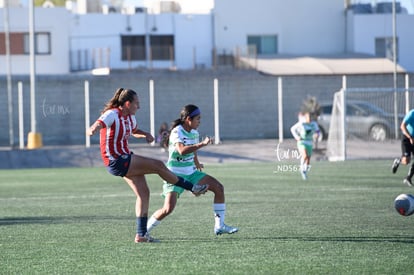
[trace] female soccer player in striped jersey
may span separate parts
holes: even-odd
[[[197,129],[200,124],[201,113],[199,108],[194,105],[187,105],[182,110],[180,114],[180,118],[173,122],[169,139],[169,158],[166,166],[173,172],[191,182],[209,186],[208,190],[214,192],[214,199],[213,208],[215,220],[214,232],[217,236],[225,233],[230,234],[237,232],[238,228],[226,225],[224,222],[226,210],[224,187],[218,180],[202,171],[203,166],[199,161],[197,157],[197,150],[212,143],[212,139],[207,137],[201,142],[199,142],[199,134]],[[178,186],[165,183],[163,187],[164,205],[154,213],[148,222],[148,233],[156,226],[167,216],[172,213],[177,203],[177,199],[184,190]]]
[[[113,176],[122,176],[136,195],[136,202],[135,207],[136,215],[137,231],[135,239],[135,243],[144,242],[153,242],[154,240],[147,232],[147,224],[150,192],[145,177],[146,174],[158,174],[162,179],[175,185],[191,191],[197,196],[206,192],[208,187],[207,185],[194,185],[180,177],[178,177],[169,170],[162,161],[133,154],[128,147],[128,140],[131,135],[137,138],[145,138],[147,142],[152,142],[154,139],[151,134],[137,128],[135,113],[140,108],[137,93],[131,89],[119,88],[105,106],[100,117],[96,121],[88,130],[88,134],[93,135],[100,130],[100,148],[103,161],[108,170]]]

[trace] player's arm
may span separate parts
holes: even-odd
[[[194,152],[194,162],[197,169],[197,170],[201,171],[204,167],[204,165],[199,162],[197,152]]]
[[[148,143],[150,143],[154,141],[154,137],[149,133],[140,129],[137,128],[133,130],[132,135],[136,138],[145,138]]]
[[[403,134],[405,136],[409,139],[411,144],[414,144],[414,140],[412,136],[410,135],[408,131],[406,122],[404,121],[402,122],[400,127]]]
[[[314,128],[315,126],[314,131],[314,138],[318,139],[317,138],[319,137],[320,133],[320,129],[317,122],[316,121],[312,122],[314,123]]]
[[[300,124],[298,123],[294,124],[291,128],[291,130],[290,128],[292,134],[295,139],[295,140],[299,141],[301,139],[298,133],[298,128]]]
[[[182,155],[183,155],[196,152],[199,149],[213,143],[213,138],[209,137],[206,137],[202,142],[191,145],[184,145],[183,143],[179,142],[177,142],[175,146],[178,153]]]
[[[90,137],[91,136],[93,135],[101,129],[103,128],[103,124],[102,121],[98,120],[93,124],[92,125],[88,130],[87,133]]]

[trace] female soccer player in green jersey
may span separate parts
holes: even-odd
[[[214,226],[214,234],[219,235],[226,233],[231,234],[237,232],[238,228],[226,225],[224,222],[226,209],[224,187],[218,180],[202,171],[203,166],[199,161],[197,157],[197,150],[210,144],[214,141],[209,136],[199,143],[199,134],[197,129],[200,124],[201,114],[200,109],[194,105],[186,105],[181,111],[180,118],[174,121],[172,125],[168,144],[169,158],[166,166],[175,174],[195,184],[205,184],[209,186],[208,190],[214,193],[214,200],[213,207],[215,223]],[[148,221],[148,232],[158,225],[165,217],[172,213],[176,205],[178,197],[183,193],[184,189],[175,185],[165,183],[163,187],[163,195],[165,199],[163,207],[157,210]]]
[[[307,178],[307,174],[310,168],[310,161],[313,149],[314,135],[319,135],[319,128],[316,122],[311,120],[310,112],[305,112],[307,113],[299,114],[298,122],[291,127],[291,132],[293,136],[297,141],[297,145],[299,152],[301,156],[300,171],[303,179],[306,180]]]

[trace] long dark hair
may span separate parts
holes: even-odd
[[[118,88],[115,92],[113,97],[106,103],[102,112],[103,113],[108,110],[122,106],[127,101],[131,102],[134,100],[134,96],[137,96],[137,94],[134,90],[130,89]]]
[[[192,118],[191,119],[200,114],[200,110],[199,109],[196,105],[190,104],[183,107],[180,113],[180,118],[178,118],[172,122],[167,136],[164,140],[165,144],[162,144],[166,147],[168,147],[170,134],[171,132],[176,126],[181,125],[184,123],[186,118],[188,117]]]
[[[170,131],[174,128],[179,125],[182,125],[187,117],[190,117],[191,119],[200,114],[199,109],[196,105],[190,104],[183,107],[180,113],[180,118],[178,118],[171,123]]]

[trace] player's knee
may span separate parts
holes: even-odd
[[[163,162],[160,160],[154,160],[155,165],[158,166],[162,167],[165,166]]]
[[[172,206],[166,206],[168,207],[163,207],[162,211],[162,215],[165,216],[166,216],[172,213],[174,209],[174,207]]]
[[[219,191],[224,194],[224,186],[220,183],[219,182],[218,187]]]
[[[401,159],[401,163],[404,165],[406,165],[410,163],[410,157],[404,157]]]
[[[165,165],[161,160],[153,159],[151,161],[151,165],[153,169],[157,171],[168,170],[168,169]]]
[[[216,182],[213,184],[209,183],[209,190],[216,194],[224,194],[224,187],[221,183],[217,182]]]

